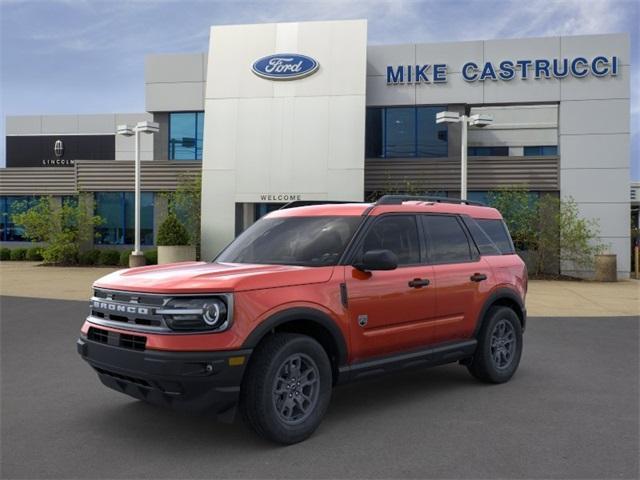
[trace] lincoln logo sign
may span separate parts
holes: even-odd
[[[62,157],[64,153],[64,146],[63,141],[59,139],[55,141],[54,146],[54,153],[55,155],[58,159]]]
[[[579,56],[571,58],[503,60],[496,62],[465,62],[459,70],[464,81],[468,82],[501,81],[521,80],[560,79],[570,76],[576,78],[617,76],[620,69],[620,59],[616,56],[606,56],[601,55],[590,58]],[[448,66],[443,63],[438,64],[427,64],[387,66],[386,73],[387,84],[391,85],[402,84],[434,84],[447,82],[447,76]]]
[[[276,54],[260,58],[251,65],[253,73],[262,78],[274,80],[293,80],[303,78],[313,74],[318,70],[319,66],[318,62],[314,59],[305,55],[295,54]]]

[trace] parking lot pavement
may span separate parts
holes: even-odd
[[[521,367],[512,382],[495,387],[477,383],[458,365],[409,372],[336,388],[327,417],[314,436],[306,442],[285,448],[262,441],[240,423],[225,425],[205,418],[182,415],[141,403],[103,387],[75,350],[76,335],[87,309],[86,302],[59,301],[1,297],[1,441],[2,478],[574,478],[638,478],[638,448],[639,318],[529,318]]]

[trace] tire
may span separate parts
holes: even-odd
[[[499,384],[509,381],[517,369],[522,355],[523,344],[521,324],[518,316],[511,308],[498,306],[489,309],[478,335],[478,343],[476,351],[470,363],[467,367],[471,375],[483,382]]]
[[[300,442],[308,438],[318,427],[329,405],[332,389],[332,371],[330,361],[323,347],[314,339],[304,335],[289,333],[277,333],[268,337],[259,344],[254,353],[243,381],[240,402],[240,408],[244,421],[263,438],[282,444],[291,444]]]

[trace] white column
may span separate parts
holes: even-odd
[[[139,140],[140,132],[138,128],[135,128],[135,197],[134,201],[135,223],[134,229],[135,235],[134,255],[141,255],[140,246],[140,144]]]
[[[462,130],[461,135],[461,179],[461,186],[460,197],[463,201],[467,199],[467,139],[468,117],[465,115],[461,115],[461,126]]]

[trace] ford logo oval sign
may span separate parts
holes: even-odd
[[[312,58],[304,55],[283,53],[263,57],[254,62],[252,66],[253,73],[262,78],[274,80],[294,80],[309,76],[317,71],[319,67],[318,62]]]

